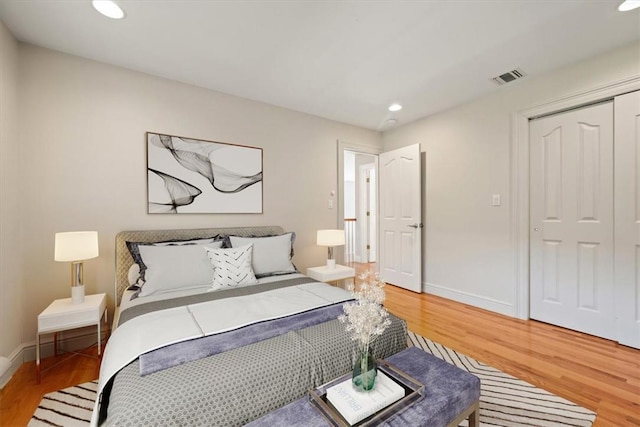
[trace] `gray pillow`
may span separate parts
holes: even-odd
[[[131,286],[128,290],[136,290],[144,283],[146,267],[140,255],[139,248],[141,246],[163,246],[184,245],[201,244],[210,243],[218,241],[223,241],[219,234],[208,238],[182,240],[175,240],[156,242],[131,242],[129,241],[125,242],[134,262],[139,266],[138,272],[140,276],[135,280],[128,279]]]
[[[296,268],[291,261],[293,241],[295,237],[295,233],[290,232],[278,236],[258,237],[250,237],[228,236],[232,247],[238,247],[253,244],[252,266],[256,277],[263,277],[271,275],[296,272]]]
[[[204,249],[209,248],[214,249],[222,246],[222,241],[203,244],[171,245],[167,246],[151,245],[139,245],[140,256],[146,267],[144,283],[138,296],[146,296],[157,293],[180,289],[185,289],[208,286],[212,286],[213,269]]]

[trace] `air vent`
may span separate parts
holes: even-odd
[[[518,68],[491,79],[494,82],[499,85],[503,85],[512,81],[525,77],[526,75],[522,70]]]

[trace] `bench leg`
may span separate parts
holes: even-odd
[[[479,409],[477,406],[474,411],[469,414],[468,422],[468,426],[471,427],[479,427]]]
[[[479,400],[474,402],[470,405],[463,411],[453,420],[446,426],[448,427],[458,427],[460,423],[466,419],[469,427],[479,427]]]

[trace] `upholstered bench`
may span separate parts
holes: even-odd
[[[389,362],[425,385],[423,395],[409,406],[387,419],[382,425],[393,426],[408,426],[449,427],[458,426],[463,420],[468,418],[470,427],[477,427],[479,423],[478,409],[480,393],[480,380],[475,376],[441,360],[415,347],[411,347],[388,358]],[[327,421],[313,406],[305,396],[254,421],[247,425],[253,427],[292,426],[327,427]]]

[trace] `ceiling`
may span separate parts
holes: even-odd
[[[428,1],[376,0],[261,0],[249,1],[191,0],[116,0],[126,12],[126,18],[118,21],[103,17],[92,8],[90,0],[0,0],[0,17],[18,40],[111,64],[375,130],[386,130],[391,126],[386,120],[395,117],[399,126],[500,89],[490,78],[519,67],[528,78],[640,39],[640,9],[624,13],[616,11],[620,1],[612,0],[434,0]],[[386,109],[394,101],[405,107],[394,114]]]

